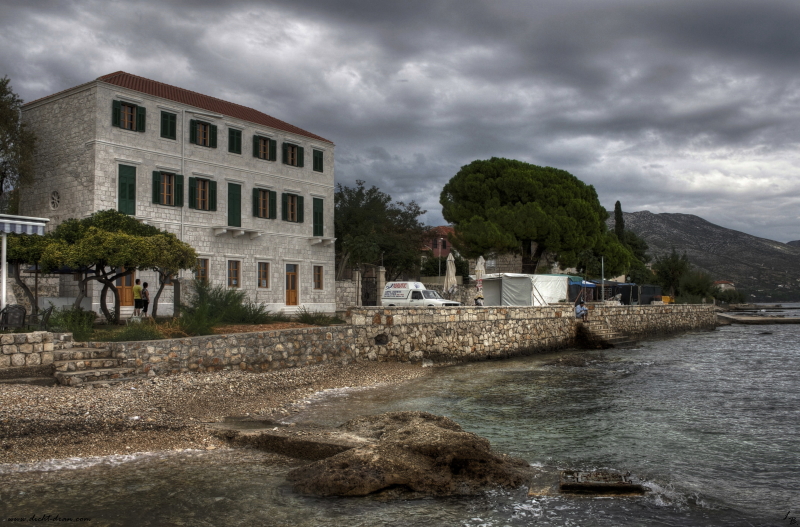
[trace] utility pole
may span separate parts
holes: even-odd
[[[605,257],[601,256],[601,298],[604,302],[605,298],[605,288],[604,269],[604,258]]]
[[[443,239],[439,238],[437,242],[438,252],[438,269],[439,267],[438,274],[440,278],[441,276],[441,249]]]

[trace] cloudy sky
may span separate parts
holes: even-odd
[[[336,181],[349,186],[359,178],[403,201],[415,200],[428,211],[424,219],[431,226],[443,223],[438,199],[442,186],[464,165],[478,158],[507,157],[565,169],[596,188],[602,203],[609,211],[619,199],[625,211],[677,212],[695,214],[720,225],[780,241],[800,240],[800,4],[797,0],[663,0],[482,0],[278,0],[266,2],[184,1],[91,1],[1,0],[0,5],[0,75],[10,76],[14,89],[26,102],[121,70],[256,108],[336,142]]]

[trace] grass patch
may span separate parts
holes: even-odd
[[[133,322],[119,329],[114,329],[96,330],[92,340],[106,342],[122,342],[152,340],[163,340],[165,337],[155,322],[148,320],[144,320],[141,322]]]

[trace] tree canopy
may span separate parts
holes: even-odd
[[[171,275],[182,269],[194,268],[197,256],[195,250],[172,234],[142,223],[129,216],[114,210],[99,211],[85,219],[69,219],[58,225],[55,230],[43,236],[10,235],[8,239],[8,260],[13,263],[38,264],[42,272],[52,272],[66,268],[84,274],[80,284],[81,293],[74,304],[78,306],[86,293],[86,284],[92,279],[105,285],[101,294],[101,308],[108,319],[113,318],[106,306],[105,294],[109,288],[115,296],[115,319],[119,321],[119,296],[114,280],[137,270],[154,270]]]
[[[533,273],[545,251],[552,252],[563,267],[579,265],[582,253],[588,252],[604,257],[607,273],[613,274],[627,269],[631,254],[606,228],[607,211],[600,205],[595,189],[566,171],[550,167],[542,167],[515,160],[493,158],[489,160],[477,160],[465,166],[445,185],[440,198],[444,218],[454,226],[455,233],[452,242],[461,254],[472,257],[488,253],[516,253],[522,255],[524,273]]]
[[[382,264],[386,269],[388,279],[394,279],[403,273],[415,271],[420,263],[421,250],[427,237],[427,228],[418,220],[425,212],[413,201],[407,204],[400,202],[393,202],[391,197],[374,186],[366,189],[364,181],[358,180],[355,187],[349,187],[338,184],[335,194],[335,211],[336,253],[338,276],[341,277],[345,266],[360,266],[364,264]]]
[[[17,188],[21,182],[27,182],[31,180],[33,173],[34,154],[36,142],[36,136],[21,123],[21,108],[23,101],[13,92],[8,77],[3,77],[0,81],[0,206],[3,212],[17,213],[16,203],[9,203],[9,194]]]

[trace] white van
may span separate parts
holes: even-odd
[[[445,306],[461,306],[460,302],[448,300],[440,296],[438,292],[431,290],[427,290],[422,282],[390,282],[386,284],[383,292],[382,301],[382,306],[401,306],[405,307],[422,306],[430,307]]]

